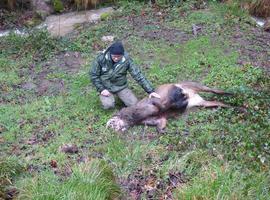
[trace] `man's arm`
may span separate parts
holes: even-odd
[[[102,83],[100,78],[101,68],[96,58],[92,63],[92,67],[89,73],[90,74],[90,78],[93,84],[96,88],[99,93],[100,93],[105,89]]]
[[[132,59],[129,58],[129,67],[128,69],[130,73],[134,80],[136,80],[148,94],[152,94],[150,93],[154,92],[154,89],[151,84],[144,76],[141,72],[140,70],[135,64]]]

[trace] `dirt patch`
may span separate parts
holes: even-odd
[[[24,27],[25,26],[34,25],[32,24],[36,23],[35,14],[33,11],[20,9],[15,12],[11,12],[5,9],[0,9],[0,31],[2,31],[8,29],[12,29],[16,28],[20,29]]]
[[[182,173],[178,172],[169,172],[166,179],[163,179],[159,178],[157,172],[152,170],[150,171],[144,171],[140,169],[138,169],[138,170],[128,176],[127,179],[120,180],[120,185],[124,188],[126,196],[122,198],[124,199],[128,199],[137,200],[142,199],[143,196],[146,199],[165,199],[169,200],[173,199],[172,191],[177,187],[179,187],[187,182],[187,179]]]
[[[39,96],[47,96],[56,95],[67,90],[67,88],[63,79],[58,77],[52,78],[48,77],[53,75],[56,73],[61,73],[64,75],[72,75],[78,73],[81,67],[85,62],[80,53],[76,52],[68,52],[64,53],[61,53],[57,55],[52,59],[46,62],[41,64],[41,70],[38,71],[37,66],[31,64],[28,69],[21,72],[21,76],[28,74],[30,77],[31,81],[26,82],[21,84],[20,87],[23,90],[35,92],[34,93]]]
[[[224,31],[218,31],[216,25],[210,24],[205,25],[201,24],[197,24],[192,26],[189,33],[179,29],[166,27],[162,21],[168,17],[168,13],[167,15],[166,12],[152,11],[157,13],[157,16],[146,15],[143,13],[139,16],[130,15],[127,19],[133,29],[131,33],[128,33],[125,37],[133,35],[152,40],[161,40],[166,41],[169,45],[178,44],[182,44],[200,35],[211,35],[213,39],[222,37],[226,40],[230,40],[232,45],[230,50],[224,50],[229,52],[238,50],[240,57],[236,64],[243,64],[250,63],[254,66],[263,68],[267,73],[270,73],[270,33],[263,30],[263,29],[250,24],[249,26],[244,22],[240,21],[234,25],[229,28],[224,27]],[[194,26],[196,30],[194,35]],[[244,27],[240,25],[244,25],[245,29]],[[223,52],[226,54],[228,52]]]
[[[86,62],[79,52],[61,52],[49,60],[39,64],[37,63],[31,64],[27,67],[21,68],[18,74],[20,79],[25,81],[18,84],[9,86],[5,84],[0,84],[0,104],[4,104],[8,103],[15,104],[23,104],[32,100],[39,96],[54,96],[68,91],[69,77],[74,75],[79,72],[81,68]]]
[[[238,28],[237,28],[231,39],[232,43],[240,54],[240,59],[239,57],[238,64],[244,65],[242,64],[250,63],[254,66],[263,68],[269,75],[270,73],[270,33],[266,32],[261,29],[257,28],[252,28],[247,31],[244,32]]]
[[[239,56],[238,60],[236,64],[243,65],[250,64],[255,67],[259,67],[266,71],[266,73],[270,74],[270,33],[263,30],[263,28],[258,27],[254,27],[254,25],[248,24],[244,24],[244,22],[239,21],[239,23],[232,26],[223,32],[218,32],[214,26],[207,26],[203,27],[202,34],[207,35],[213,35],[212,39],[213,43],[218,42],[223,40],[226,41],[230,41],[230,45],[228,49],[224,49],[224,55],[228,55],[232,52],[238,52]]]
[[[26,169],[29,173],[33,174],[34,173],[39,173],[45,170],[45,166],[30,164],[29,164]]]
[[[184,43],[189,40],[191,36],[184,32],[179,30],[166,28],[158,28],[154,30],[137,30],[136,33],[138,36],[150,39],[151,40],[163,40],[169,43],[170,44],[179,44]]]
[[[170,44],[179,44],[183,43],[187,41],[192,37],[194,37],[192,35],[180,30],[171,28],[165,27],[162,22],[159,22],[159,18],[139,17],[135,17],[133,18],[129,18],[129,22],[131,23],[133,27],[133,31],[132,35],[136,35],[145,38],[152,40],[163,40],[169,43]]]
[[[26,141],[26,144],[30,145],[39,144],[46,144],[49,140],[54,138],[55,137],[55,133],[54,133],[50,131],[45,131],[44,133],[40,132],[42,133],[39,132],[39,133],[32,136]]]

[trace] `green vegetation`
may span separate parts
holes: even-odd
[[[221,164],[211,163],[203,168],[200,172],[200,174],[193,179],[191,185],[187,185],[177,191],[177,199],[269,199],[269,180],[265,179],[261,174],[250,174],[247,172],[243,175],[236,167],[234,168],[228,164]]]
[[[180,5],[158,10],[137,2],[120,2],[124,12],[117,11],[114,15],[99,23],[85,28],[78,33],[67,38],[54,39],[45,31],[34,31],[28,36],[19,36],[14,34],[0,38],[0,153],[1,191],[3,195],[12,186],[18,189],[17,199],[117,199],[121,195],[130,197],[129,190],[133,184],[132,180],[138,172],[148,180],[142,184],[142,199],[148,199],[146,190],[157,189],[153,196],[157,199],[164,197],[170,179],[175,184],[175,188],[169,187],[176,199],[269,199],[270,189],[269,161],[270,157],[269,97],[270,80],[261,63],[269,54],[256,37],[254,27],[247,23],[248,15],[242,11],[230,10],[226,5],[213,2],[207,4],[207,9],[196,9],[192,7],[194,2],[190,1]],[[164,83],[186,80],[193,80],[234,93],[234,96],[221,96],[206,95],[207,99],[218,99],[239,108],[219,109],[199,109],[177,119],[170,119],[166,133],[158,134],[154,128],[140,126],[131,128],[127,133],[119,134],[105,128],[105,124],[115,111],[123,106],[119,101],[115,110],[109,111],[102,110],[97,93],[92,86],[88,78],[89,65],[97,53],[109,44],[100,40],[103,35],[113,35],[118,39],[122,39],[128,52],[155,86]],[[78,153],[70,154],[61,151],[62,144],[73,144],[78,146]],[[139,97],[146,96],[141,88],[130,79],[130,86]],[[197,36],[192,33],[192,24],[202,27]],[[186,178],[180,184],[178,172]],[[81,59],[82,65],[78,66],[72,62]],[[157,187],[157,180],[166,186]],[[251,58],[247,52],[253,49]],[[151,181],[146,178],[153,175]],[[237,37],[242,39],[240,44]],[[171,174],[176,174],[173,179]]]
[[[0,159],[0,198],[2,199],[6,198],[5,190],[7,186],[11,186],[13,183],[13,179],[17,177],[19,175],[24,171],[24,168],[21,162],[15,157],[5,157],[5,159],[1,158]]]
[[[53,0],[54,11],[56,12],[60,12],[63,11],[64,7],[62,1],[60,0]]]
[[[19,195],[17,199],[36,199],[40,200],[53,199],[66,199],[70,200],[79,199],[85,199],[93,200],[97,199],[104,200],[110,200],[114,199],[119,196],[120,190],[118,186],[114,181],[114,176],[112,171],[105,162],[97,161],[92,161],[77,166],[72,169],[72,175],[65,180],[59,180],[59,177],[55,175],[49,171],[45,171],[33,177],[26,178],[20,183],[24,189]]]

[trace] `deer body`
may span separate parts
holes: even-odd
[[[122,109],[117,113],[107,122],[107,126],[117,131],[125,131],[131,126],[138,124],[144,124],[148,125],[157,126],[157,130],[160,132],[164,130],[166,126],[167,118],[177,113],[181,113],[185,111],[190,108],[198,106],[207,107],[230,107],[230,106],[218,101],[208,101],[203,99],[198,93],[201,92],[209,92],[217,94],[229,94],[221,90],[214,89],[204,86],[198,83],[194,82],[185,81],[180,83],[174,84],[167,84],[161,85],[156,89],[156,93],[160,94],[161,99],[153,98],[145,98],[140,101],[135,105],[128,107]]]

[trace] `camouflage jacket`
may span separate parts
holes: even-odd
[[[127,81],[127,72],[129,72],[134,79],[138,82],[147,93],[150,93],[154,91],[154,89],[151,85],[149,81],[145,78],[138,67],[134,63],[130,57],[126,53],[123,57],[119,62],[115,63],[111,60],[111,57],[109,51],[105,54],[101,52],[93,62],[90,72],[90,77],[92,82],[96,88],[98,92],[100,92],[105,89],[113,93],[120,91],[128,86]]]

